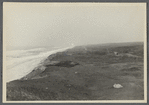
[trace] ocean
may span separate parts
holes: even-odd
[[[5,75],[6,82],[8,82],[19,79],[23,77],[29,73],[36,67],[45,59],[50,55],[55,53],[58,52],[64,51],[70,48],[73,48],[73,46],[69,46],[71,47],[62,48],[58,48],[52,47],[54,48],[48,47],[42,47],[26,49],[15,49],[7,50],[6,53],[6,77]]]

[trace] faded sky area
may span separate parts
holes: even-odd
[[[7,46],[57,46],[55,47],[64,46],[69,46],[73,43],[74,45],[95,44],[106,43],[129,42],[143,41],[144,39],[146,23],[145,19],[146,15],[146,3],[117,3],[119,4],[111,3],[54,3],[3,3],[3,34],[6,38],[6,42]]]

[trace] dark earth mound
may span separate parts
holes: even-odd
[[[45,66],[52,66],[65,67],[69,67],[67,68],[72,67],[73,67],[77,65],[78,65],[80,64],[72,61],[58,61],[58,62],[47,65]],[[51,62],[52,62],[52,61],[51,60]]]

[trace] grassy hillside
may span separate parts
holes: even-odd
[[[50,56],[45,60],[39,68],[37,68],[20,80],[10,81],[12,82],[7,83],[7,100],[142,100],[144,99],[143,70],[144,70],[143,65],[143,43],[124,43],[122,44],[114,44],[98,45],[82,46],[78,46],[72,49],[62,52],[57,53]],[[123,88],[116,89],[112,86],[116,83],[122,84]],[[115,55],[114,52],[118,52],[118,55]]]

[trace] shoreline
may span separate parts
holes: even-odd
[[[24,60],[21,64],[17,64],[14,68],[10,67],[9,68],[11,69],[7,69],[7,77],[5,78],[11,77],[10,79],[6,79],[6,83],[16,80],[19,80],[27,75],[31,72],[36,68],[38,68],[38,65],[39,67],[44,60],[45,60],[51,55],[55,54],[59,52],[62,52],[69,49],[73,48],[75,46],[70,46],[72,47],[68,47],[60,49],[55,50],[42,53],[38,55],[34,55],[30,57],[26,57],[26,58],[22,60]],[[22,70],[20,72],[20,69],[24,69]],[[22,61],[21,59],[20,61]],[[22,68],[23,67],[25,68]],[[12,71],[14,72],[11,72]],[[13,76],[15,77],[12,77]]]

